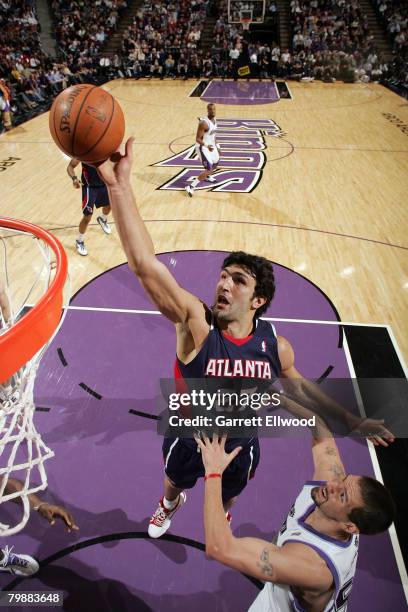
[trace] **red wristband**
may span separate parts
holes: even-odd
[[[206,481],[207,479],[214,478],[222,478],[222,475],[219,473],[211,473],[206,475],[205,474],[204,480]]]

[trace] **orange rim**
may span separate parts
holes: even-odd
[[[63,304],[63,288],[66,280],[68,267],[67,257],[61,243],[49,232],[40,227],[28,222],[0,216],[0,227],[12,229],[30,233],[48,243],[55,255],[56,261],[56,273],[48,289],[35,306],[8,330],[0,336],[0,384],[5,382],[10,376],[16,372],[40,350],[52,336],[59,322]]]

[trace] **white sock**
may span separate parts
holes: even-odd
[[[178,503],[179,499],[179,497],[178,495],[176,499],[171,501],[169,500],[165,497],[163,497],[163,503],[164,507],[168,510],[171,510],[175,508]]]
[[[199,182],[199,181],[198,177],[197,177],[193,179],[191,183],[191,186],[193,189],[196,188]]]
[[[77,239],[78,242],[84,243],[84,238],[85,234],[79,233]]]
[[[100,215],[102,219],[106,224],[107,220],[107,216],[106,215],[102,213],[102,214]]]

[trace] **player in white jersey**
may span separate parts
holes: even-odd
[[[369,477],[346,474],[337,446],[324,421],[316,416],[316,426],[313,431],[314,479],[303,486],[280,531],[276,545],[256,538],[235,538],[226,522],[221,499],[221,487],[222,473],[239,452],[239,448],[228,454],[224,450],[225,440],[203,438],[197,442],[201,449],[206,475],[204,511],[206,550],[208,555],[226,565],[265,582],[265,586],[251,606],[248,612],[346,612],[356,567],[359,533],[370,535],[386,531],[395,517],[395,506],[387,489],[379,482]],[[299,406],[300,415],[312,414]]]
[[[217,126],[215,117],[216,113],[216,109],[215,104],[207,104],[207,117],[200,118],[196,136],[196,151],[198,158],[202,163],[204,168],[203,172],[198,176],[192,180],[191,185],[186,186],[185,189],[190,197],[192,197],[197,186],[200,181],[206,181],[215,182],[215,180],[211,175],[217,168],[219,161],[219,147],[216,142],[216,134]]]

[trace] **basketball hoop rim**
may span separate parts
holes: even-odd
[[[242,23],[243,29],[248,29],[252,22],[252,20],[250,19],[242,18],[241,16],[240,21],[241,25]]]
[[[0,384],[4,382],[30,360],[52,336],[59,322],[63,305],[63,289],[67,277],[68,267],[67,256],[60,241],[48,231],[29,222],[0,216],[0,228],[12,229],[30,233],[46,242],[51,247],[56,259],[56,270],[55,275],[46,292],[33,307],[30,311],[3,333],[0,337]]]

